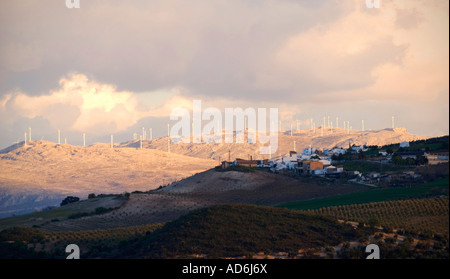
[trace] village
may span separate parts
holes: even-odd
[[[418,166],[425,165],[433,165],[448,164],[449,160],[448,152],[406,151],[409,147],[409,142],[405,141],[398,145],[399,149],[395,152],[391,150],[378,147],[357,146],[353,145],[346,149],[337,147],[330,149],[322,149],[310,146],[304,149],[301,153],[294,151],[290,151],[286,154],[268,159],[260,160],[253,160],[251,155],[249,159],[236,158],[234,161],[223,161],[221,166],[223,169],[234,166],[264,168],[271,172],[283,174],[291,176],[317,176],[332,179],[345,179],[352,182],[373,186],[410,186],[417,183],[422,182],[421,175],[415,171]],[[349,162],[358,165],[368,165],[371,166],[364,171],[357,171],[354,167],[346,168]]]

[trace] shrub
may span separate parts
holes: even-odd
[[[76,202],[80,200],[80,198],[72,196],[67,196],[61,203],[60,205],[63,206],[70,203]]]

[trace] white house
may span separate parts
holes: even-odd
[[[329,155],[338,154],[336,155],[340,154],[344,154],[348,151],[346,149],[340,148],[335,148],[331,149],[324,149],[323,154],[328,156]]]
[[[369,150],[366,148],[364,147],[366,146],[353,146],[352,149],[352,151],[359,152],[360,150],[365,151]]]
[[[400,147],[406,148],[410,146],[408,141],[404,141],[400,143]]]
[[[309,148],[305,148],[302,153],[302,155],[310,155],[314,154],[317,150],[317,148],[313,147],[307,147]]]
[[[322,159],[318,161],[321,162],[322,162],[323,166],[326,167],[331,165],[331,161],[323,159]]]

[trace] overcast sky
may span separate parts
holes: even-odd
[[[32,127],[32,139],[57,140],[57,130],[61,129],[69,143],[81,144],[83,131],[87,134],[88,142],[109,140],[109,134],[116,134],[118,142],[130,139],[133,133],[152,127],[154,136],[166,135],[170,111],[179,106],[191,107],[194,99],[202,100],[203,107],[216,107],[222,110],[226,107],[278,108],[285,129],[298,119],[305,128],[311,117],[319,126],[324,115],[335,121],[338,116],[341,128],[344,120],[350,121],[354,129],[361,129],[361,120],[365,119],[365,129],[383,129],[391,126],[391,117],[395,116],[396,126],[405,127],[411,133],[427,136],[438,136],[449,133],[449,0],[381,0],[380,8],[367,8],[364,0],[286,0],[282,1],[210,0],[163,0],[80,0],[80,9],[68,9],[64,0],[1,0],[0,6],[0,149],[23,139],[27,127]]]

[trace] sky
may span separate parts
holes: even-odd
[[[255,1],[233,0],[132,0],[80,0],[80,8],[67,8],[65,0],[1,0],[0,5],[0,149],[23,140],[25,132],[32,128],[32,140],[57,141],[57,130],[69,144],[82,144],[82,134],[86,133],[87,143],[108,142],[112,133],[117,141],[125,141],[151,128],[154,137],[167,135],[170,112],[179,107],[192,108],[193,100],[201,100],[204,108],[278,108],[283,129],[290,129],[291,123],[300,123],[301,128],[309,127],[311,118],[319,127],[325,115],[341,128],[347,120],[354,130],[361,129],[363,119],[366,130],[390,128],[393,115],[396,127],[404,127],[411,133],[423,136],[449,135],[449,0],[380,0],[380,8],[368,8],[365,0],[267,0]]]

